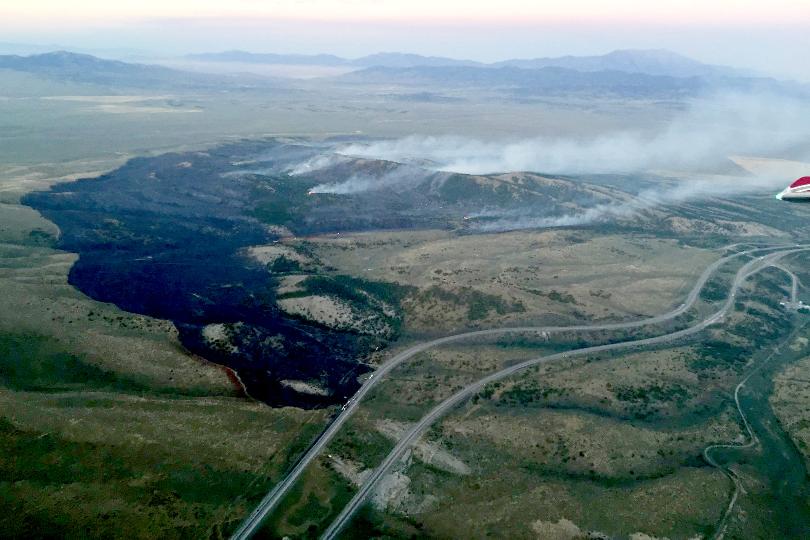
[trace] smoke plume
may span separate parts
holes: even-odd
[[[292,169],[292,174],[303,174],[329,168],[350,158],[378,159],[409,164],[377,176],[358,174],[344,180],[318,185],[312,191],[318,193],[348,194],[381,189],[397,190],[411,187],[431,174],[427,170],[474,174],[486,174],[525,171],[567,175],[608,173],[627,174],[654,171],[674,171],[678,181],[662,181],[659,187],[638,193],[631,202],[598,205],[577,213],[560,216],[543,215],[540,208],[515,211],[491,211],[469,216],[483,218],[470,224],[473,228],[490,231],[530,228],[583,225],[613,219],[627,218],[653,207],[709,197],[779,190],[789,178],[771,173],[747,175],[740,169],[735,177],[701,174],[719,167],[732,167],[729,156],[803,157],[810,154],[810,103],[766,95],[729,94],[693,102],[664,128],[650,133],[624,131],[608,133],[590,138],[561,138],[539,137],[520,140],[484,140],[455,136],[411,136],[399,139],[345,144]]]
[[[780,96],[730,94],[693,102],[686,111],[657,133],[648,133],[624,131],[609,133],[587,139],[537,137],[523,140],[483,140],[452,136],[433,137],[411,136],[395,140],[351,144],[338,150],[340,154],[367,158],[392,160],[401,162],[418,159],[434,162],[439,170],[475,174],[521,171],[528,171],[559,174],[604,173],[627,173],[655,169],[698,170],[721,163],[730,155],[778,155],[810,140],[810,104]]]
[[[487,218],[479,223],[475,222],[472,228],[484,232],[498,232],[525,229],[580,226],[620,219],[631,218],[646,210],[665,205],[672,205],[712,197],[758,193],[765,189],[776,190],[782,186],[779,179],[753,176],[739,177],[706,176],[670,181],[658,188],[642,190],[632,200],[614,204],[602,204],[574,213],[551,217],[533,214],[530,209],[503,212],[495,211],[484,211],[467,217],[474,219]]]

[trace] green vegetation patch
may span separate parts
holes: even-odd
[[[328,276],[318,275],[307,277],[299,286],[301,290],[279,295],[278,299],[305,297],[313,295],[327,296],[337,298],[350,304],[353,309],[360,313],[374,313],[380,316],[394,331],[394,336],[398,333],[402,323],[402,315],[401,302],[405,297],[413,292],[416,288],[388,282],[377,282],[344,275]]]
[[[512,191],[508,185],[502,184],[496,187],[489,185],[482,185],[470,180],[469,176],[458,174],[454,174],[445,180],[440,189],[441,197],[449,202],[455,202],[471,200],[483,202],[487,202],[490,204],[505,204],[510,202],[514,199]]]
[[[27,242],[28,245],[47,247],[52,247],[56,240],[55,236],[49,231],[38,229],[34,229],[29,232]]]
[[[745,347],[724,341],[716,340],[710,340],[703,342],[695,347],[694,351],[694,355],[689,361],[689,366],[692,371],[699,372],[717,369],[728,369],[741,370],[746,364],[748,360],[748,352]]]
[[[690,393],[687,388],[679,384],[665,384],[656,383],[643,386],[635,386],[623,385],[612,388],[617,400],[628,402],[635,404],[647,405],[657,402],[667,402],[674,401],[681,406],[688,398]]]
[[[267,481],[246,472],[216,469],[183,456],[171,456],[148,445],[141,449],[113,445],[71,441],[53,434],[29,432],[18,429],[6,419],[0,419],[0,505],[3,509],[0,526],[5,537],[72,538],[193,538],[221,536],[226,522],[235,520],[230,513],[233,503],[243,497],[255,500],[268,486]],[[122,524],[126,524],[126,534],[122,535]]]
[[[252,200],[257,201],[253,211],[253,216],[266,223],[276,225],[287,225],[299,219],[307,202],[307,187],[291,178],[277,178],[254,176],[257,184],[253,191]]]
[[[499,315],[504,315],[510,313],[524,313],[526,309],[521,301],[510,302],[498,296],[481,292],[470,287],[462,287],[456,291],[451,291],[435,285],[419,293],[418,300],[422,301],[437,300],[457,306],[467,306],[467,316],[470,321],[483,320],[493,311]]]
[[[727,282],[728,280],[724,278],[713,278],[706,282],[700,292],[700,299],[709,302],[717,302],[726,299],[729,287]]]
[[[272,514],[256,538],[277,538],[318,539],[320,535],[349,501],[354,494],[353,487],[328,464],[324,466],[318,463],[306,471],[302,479],[290,490],[277,511]]]
[[[13,390],[26,391],[60,391],[74,389],[78,386],[95,389],[104,388],[130,392],[143,392],[149,390],[148,386],[111,372],[106,371],[64,351],[60,346],[51,339],[34,335],[0,334],[0,382]]]
[[[570,389],[550,387],[539,388],[535,382],[532,381],[524,383],[518,384],[503,392],[495,406],[501,406],[524,407],[533,404],[543,405],[547,403],[549,399],[556,397],[564,396],[570,393]]]
[[[398,306],[404,297],[415,288],[388,282],[377,282],[344,275],[335,276],[311,276],[307,278],[299,285],[303,290],[279,295],[278,299],[302,297],[313,295],[320,295],[335,296],[350,302],[360,308],[367,308],[374,305],[374,298],[387,303],[394,307]]]
[[[393,443],[387,438],[371,427],[357,425],[359,426],[351,426],[330,443],[329,452],[354,461],[358,463],[362,463],[369,467],[373,467],[384,459],[393,447]]]
[[[277,258],[272,262],[267,265],[269,271],[273,274],[279,274],[296,273],[302,271],[301,264],[297,261],[282,255]]]
[[[547,292],[535,289],[528,289],[527,291],[535,295],[545,297],[555,302],[576,305],[578,303],[575,297],[569,293],[561,292],[556,290],[552,290]],[[609,293],[605,295],[604,290],[600,296],[606,299],[612,297]],[[600,293],[595,294],[591,291],[591,296],[595,296],[599,297]]]

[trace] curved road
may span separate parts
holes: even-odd
[[[346,404],[341,412],[310,447],[308,451],[298,460],[287,476],[272,489],[232,535],[232,540],[245,540],[251,537],[259,528],[264,519],[273,511],[301,475],[303,471],[332,439],[355,411],[362,399],[391,371],[405,361],[420,353],[435,347],[477,337],[510,334],[574,331],[615,330],[636,328],[671,320],[686,312],[697,300],[701,290],[710,277],[724,264],[731,260],[748,254],[785,249],[793,245],[777,245],[768,247],[755,248],[723,257],[708,267],[701,275],[683,304],[666,314],[631,322],[560,327],[513,327],[475,331],[440,338],[417,345],[401,352],[382,364],[366,381]],[[730,249],[743,244],[734,244],[720,249]]]
[[[747,262],[737,273],[728,297],[720,310],[703,321],[689,328],[661,336],[631,341],[589,347],[532,359],[509,367],[483,378],[459,391],[438,405],[406,432],[386,458],[367,479],[356,494],[321,537],[324,540],[332,540],[350,520],[353,515],[365,501],[378,482],[411,445],[437,420],[461,403],[483,390],[486,385],[505,379],[525,369],[558,360],[591,354],[630,348],[657,345],[674,341],[699,333],[709,326],[720,321],[733,306],[737,291],[743,282],[752,275],[771,265],[784,255],[804,250],[795,249],[781,252]],[[697,296],[699,289],[689,294],[692,303]],[[704,283],[708,278],[705,272],[700,281]]]
[[[746,431],[748,441],[744,443],[736,443],[714,444],[705,448],[703,452],[704,460],[712,466],[725,474],[734,484],[734,492],[711,540],[723,540],[730,516],[740,495],[744,490],[740,478],[733,469],[721,465],[710,455],[717,449],[732,449],[739,450],[753,447],[758,443],[758,439],[742,408],[739,395],[741,390],[752,377],[772,360],[774,356],[780,353],[780,347],[776,347],[772,353],[748,374],[735,388],[734,399],[737,410]],[[798,278],[791,270],[778,263],[770,265],[788,274],[792,281],[791,303],[795,304],[798,300]]]
[[[748,442],[744,443],[732,443],[711,445],[704,449],[703,456],[706,462],[726,475],[733,483],[735,488],[731,499],[712,538],[716,540],[721,540],[724,536],[728,520],[739,497],[743,490],[742,484],[737,474],[732,469],[720,465],[711,455],[714,450],[721,449],[743,449],[750,448],[756,445],[758,440],[741,406],[739,395],[746,382],[763,366],[769,362],[779,351],[778,347],[760,366],[755,369],[735,387],[734,398],[737,410],[743,422],[747,434]]]

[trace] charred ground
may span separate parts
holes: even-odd
[[[532,223],[538,214],[551,221],[602,205],[628,205],[634,196],[609,179],[591,183],[530,173],[466,175],[433,171],[416,165],[341,156],[336,163],[304,174],[289,174],[296,165],[319,156],[329,144],[293,140],[242,141],[200,151],[133,159],[108,175],[55,186],[48,191],[28,194],[23,200],[60,227],[59,248],[81,255],[69,274],[70,283],[94,299],[114,304],[127,311],[173,321],[185,347],[201,356],[236,370],[250,395],[273,405],[319,407],[342,402],[358,388],[358,378],[370,369],[369,356],[399,336],[405,304],[420,300],[427,293],[388,279],[372,280],[344,274],[307,249],[306,242],[287,242],[292,238],[386,230],[443,230],[461,234],[481,233],[505,223]],[[696,241],[740,232],[738,223],[750,210],[716,208],[711,214],[726,219],[704,220],[700,210],[686,203],[677,209],[667,209],[668,220],[661,220],[660,210],[644,209],[599,226],[602,231],[639,232],[656,223],[658,236],[694,236]],[[644,181],[622,177],[621,187],[643,189]],[[357,183],[373,184],[374,188],[354,189]]]
[[[151,158],[138,158],[99,178],[85,179],[27,195],[24,201],[60,227],[59,248],[81,255],[70,271],[69,282],[94,299],[112,303],[128,311],[173,321],[187,349],[236,370],[251,395],[273,405],[322,406],[342,401],[356,389],[358,377],[369,369],[363,360],[397,335],[401,320],[400,301],[410,292],[407,287],[340,276],[304,252],[261,261],[249,256],[250,246],[271,246],[285,237],[381,229],[463,229],[466,215],[492,207],[512,208],[532,203],[553,214],[568,211],[571,207],[619,199],[624,195],[614,189],[583,187],[567,181],[450,175],[390,162],[350,160],[337,167],[302,176],[291,176],[284,171],[292,164],[315,154],[315,148],[276,140],[222,145],[206,152],[173,153]],[[323,294],[338,301],[359,322],[364,315],[381,317],[380,331],[365,332],[355,324],[330,324],[304,313],[280,310],[278,300]],[[393,171],[414,178],[408,188],[346,194],[309,194],[311,187],[360,175],[378,178]],[[310,276],[296,288],[278,297],[279,280],[292,271]]]

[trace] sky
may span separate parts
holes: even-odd
[[[62,24],[67,20],[123,20],[153,17],[264,17],[292,19],[347,20],[372,20],[449,21],[464,20],[525,22],[527,18],[536,22],[563,21],[647,21],[700,23],[742,22],[754,23],[810,21],[810,8],[806,0],[715,0],[711,2],[690,0],[661,0],[641,2],[637,0],[569,0],[565,1],[501,0],[495,2],[468,0],[172,0],[74,0],[68,2],[62,0],[3,0],[0,14],[6,17]]]
[[[810,0],[567,0],[563,1],[521,0],[482,1],[478,0],[115,0],[0,0],[0,34],[2,41],[61,46],[104,51],[136,51],[166,55],[233,49],[287,53],[331,53],[353,57],[381,51],[398,51],[490,61],[516,57],[599,54],[622,48],[667,48],[704,61],[746,67],[785,77],[810,80],[810,6]]]

